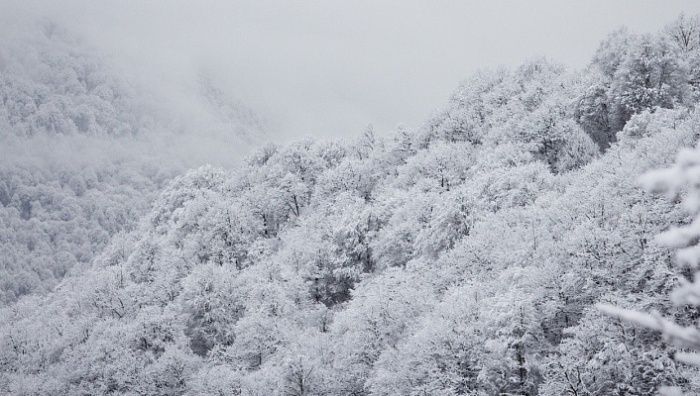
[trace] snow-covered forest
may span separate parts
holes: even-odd
[[[572,69],[549,59],[534,58],[512,68],[483,69],[461,82],[439,112],[416,128],[398,128],[387,136],[368,127],[351,140],[307,138],[288,144],[269,144],[262,119],[218,88],[216,79],[203,72],[193,83],[189,92],[198,105],[194,122],[117,71],[109,61],[62,27],[44,22],[0,42],[0,395],[607,395],[700,394],[699,347],[700,283],[692,283],[700,252],[700,148],[700,128],[700,18],[683,14],[653,35],[620,28],[603,40],[586,68]]]

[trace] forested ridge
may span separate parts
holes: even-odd
[[[696,18],[681,17],[656,34],[636,34],[621,28],[602,42],[587,69],[573,71],[546,59],[533,59],[514,69],[483,70],[460,84],[445,107],[418,129],[398,128],[391,136],[379,136],[370,126],[353,141],[304,140],[288,145],[264,144],[235,167],[204,166],[180,174],[188,163],[148,159],[128,142],[167,126],[145,116],[136,98],[121,100],[129,92],[80,59],[57,88],[35,76],[19,78],[10,66],[0,67],[1,140],[22,149],[57,134],[71,136],[64,144],[85,144],[99,157],[123,143],[125,148],[103,161],[65,161],[31,148],[38,159],[26,167],[26,156],[8,154],[0,159],[0,292],[0,393],[19,395],[91,394],[224,395],[650,395],[670,384],[689,394],[700,393],[699,369],[673,359],[680,348],[658,333],[606,315],[596,304],[657,313],[685,325],[696,324],[698,312],[691,297],[679,306],[671,291],[691,277],[691,268],[674,265],[674,251],[654,238],[671,227],[696,224],[681,202],[697,173],[690,172],[674,197],[644,190],[638,180],[649,171],[674,166],[678,151],[696,146],[700,129],[700,25]],[[697,235],[686,235],[686,245],[696,245]],[[61,68],[51,61],[51,75]]]

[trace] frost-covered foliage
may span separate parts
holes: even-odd
[[[671,253],[650,239],[672,224],[690,226],[674,232],[698,240],[680,204],[645,194],[636,181],[649,170],[670,166],[675,152],[697,144],[700,115],[694,108],[692,61],[697,53],[680,48],[667,33],[642,37],[618,31],[602,45],[589,69],[574,74],[541,59],[515,69],[481,73],[461,85],[445,109],[416,131],[401,129],[388,138],[376,136],[371,129],[349,143],[311,141],[261,147],[236,169],[202,166],[172,180],[158,195],[149,211],[132,231],[115,233],[102,251],[75,276],[66,277],[51,293],[30,295],[0,310],[0,392],[21,395],[48,394],[433,395],[573,395],[654,394],[660,386],[673,385],[692,393],[700,392],[697,371],[670,358],[677,348],[655,333],[604,317],[594,304],[605,303],[637,310],[655,310],[682,323],[696,320],[695,310],[676,307],[665,297],[682,277],[672,265]],[[696,152],[681,163],[695,165]]]
[[[190,166],[202,164],[190,150],[186,153],[178,148],[193,145],[185,132],[178,131],[176,123],[162,118],[149,99],[139,96],[140,89],[115,76],[119,74],[104,59],[67,32],[47,22],[2,37],[0,45],[0,307],[26,294],[49,292],[66,274],[82,272],[113,236],[133,229],[167,181]],[[203,83],[203,94],[216,121],[209,124],[213,129],[229,126],[231,137],[242,136],[241,146],[245,145],[246,133],[253,133],[251,116],[227,102],[222,92],[210,89]],[[215,161],[207,147],[206,138],[200,140],[207,161]]]
[[[648,190],[659,193],[665,193],[673,200],[682,200],[684,210],[694,216],[690,221],[674,225],[657,236],[655,242],[662,246],[677,250],[675,256],[678,266],[689,275],[694,272],[693,278],[680,278],[680,285],[669,294],[671,302],[680,307],[697,307],[700,303],[700,274],[697,270],[700,260],[700,218],[698,214],[700,210],[700,147],[682,149],[679,153],[675,164],[665,169],[652,171],[644,175],[641,180]],[[700,330],[695,323],[680,323],[673,318],[667,319],[659,311],[649,314],[634,310],[626,309],[609,304],[600,304],[599,308],[609,314],[660,332],[665,340],[673,342],[684,350],[674,356],[681,362],[700,367]],[[681,394],[679,388],[668,388],[664,390],[668,395]],[[648,130],[646,126],[641,128],[635,126],[635,130],[643,129]]]

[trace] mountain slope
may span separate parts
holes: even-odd
[[[617,32],[603,43],[590,67],[576,74],[540,59],[515,69],[481,73],[460,86],[444,110],[416,131],[401,130],[385,140],[369,130],[351,143],[302,141],[285,147],[263,146],[235,170],[204,166],[171,180],[133,231],[116,235],[83,273],[65,278],[52,294],[25,297],[0,313],[0,389],[11,394],[155,394],[335,395],[476,394],[654,394],[659,385],[674,383],[698,393],[697,371],[676,364],[670,357],[674,350],[655,334],[602,318],[592,304],[601,301],[636,309],[655,309],[684,321],[693,321],[695,313],[673,307],[665,297],[682,275],[672,270],[670,253],[649,239],[667,226],[689,220],[677,204],[642,192],[635,180],[647,170],[667,166],[679,149],[697,144],[699,122],[692,65],[700,53],[683,51],[665,35],[641,36]]]

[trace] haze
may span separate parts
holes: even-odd
[[[371,123],[380,134],[393,129],[399,124],[417,126],[445,101],[458,82],[478,69],[502,65],[515,65],[534,56],[543,56],[571,67],[585,67],[599,41],[609,32],[624,24],[636,32],[655,32],[681,12],[700,13],[700,2],[682,1],[491,2],[487,4],[447,1],[319,1],[307,2],[275,1],[121,2],[66,1],[62,2],[5,2],[0,12],[4,26],[17,26],[28,18],[47,19],[68,27],[161,95],[177,96],[202,73],[212,76],[233,96],[267,120],[268,133],[278,139],[289,140],[309,135],[320,137],[355,136]]]

